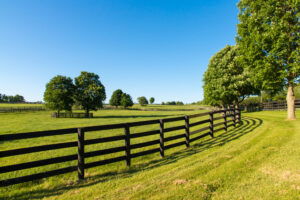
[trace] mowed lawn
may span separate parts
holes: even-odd
[[[86,170],[86,180],[77,184],[77,173],[71,173],[4,188],[0,188],[0,198],[5,199],[137,199],[300,199],[300,126],[299,119],[295,121],[285,121],[286,112],[280,111],[267,112],[243,113],[242,123],[236,128],[230,128],[227,132],[221,131],[213,138],[207,137],[191,144],[190,149],[184,146],[166,151],[164,158],[160,158],[159,153],[132,159],[132,167],[126,167],[125,162],[121,162]],[[53,119],[49,117],[50,112],[20,113],[0,114],[0,134],[31,131],[96,125],[145,120],[177,116],[185,114],[194,114],[202,111],[120,111],[100,111],[95,113],[96,119]],[[0,143],[1,150],[11,149],[57,142],[77,140],[75,136],[52,136],[47,139],[30,139],[22,141]],[[1,166],[27,161],[54,156],[76,153],[77,148],[70,148],[70,150],[56,151],[52,153],[42,152],[35,156],[31,154],[4,158],[0,160]],[[57,165],[27,170],[9,174],[1,174],[2,179],[39,172],[45,169],[53,169],[66,166],[70,163],[76,165],[76,161]],[[125,130],[119,130],[115,132],[95,133],[88,136],[88,138],[101,137],[105,135],[123,134]],[[159,126],[152,125],[144,127],[140,127],[131,131],[138,132],[155,129]],[[121,145],[121,142],[104,147],[99,145],[91,145],[87,151],[97,148],[107,148]],[[181,125],[185,122],[177,122],[166,126]],[[151,136],[148,140],[152,140],[156,136]],[[296,112],[297,116],[300,117],[300,111]],[[177,134],[181,131],[169,134]],[[93,161],[93,158],[87,162]]]

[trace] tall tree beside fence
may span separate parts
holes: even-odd
[[[237,41],[243,53],[242,60],[250,71],[256,86],[261,88],[263,90],[269,90],[274,91],[281,90],[285,86],[287,89],[287,94],[286,98],[288,106],[288,114],[287,119],[292,120],[296,118],[294,104],[295,99],[294,90],[294,85],[299,77],[300,75],[300,67],[299,62],[300,58],[299,51],[299,40],[300,36],[299,15],[300,1],[272,0],[258,0],[254,1],[250,0],[241,0],[238,5],[240,11],[239,16],[238,32]]]
[[[56,110],[57,110],[58,113],[63,110],[71,111],[72,110],[72,106],[74,103],[74,97],[75,87],[71,78],[64,76],[58,75],[54,77],[46,84],[46,89],[44,95],[44,101],[46,102],[45,106],[51,109]]]
[[[75,78],[76,93],[75,98],[77,102],[81,105],[88,115],[90,110],[96,110],[103,107],[103,102],[106,98],[105,88],[100,81],[98,75],[93,73],[85,72],[87,71],[82,71],[80,75],[79,76]]]
[[[234,104],[238,107],[239,103],[248,95],[254,94],[260,92],[254,88],[250,78],[250,75],[245,69],[241,63],[239,63],[237,58],[240,56],[238,46],[232,46],[228,45],[218,52],[211,58],[203,79],[204,83],[204,99],[206,103],[213,106],[218,105],[224,107],[225,105]]]

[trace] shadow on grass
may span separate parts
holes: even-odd
[[[55,195],[59,195],[64,193],[71,189],[78,189],[87,187],[103,182],[114,180],[112,179],[127,178],[133,176],[136,172],[149,170],[157,167],[170,164],[175,162],[180,159],[185,158],[192,155],[217,146],[221,146],[229,142],[237,139],[251,132],[263,124],[263,122],[261,119],[250,117],[244,117],[240,124],[238,124],[236,128],[233,128],[226,132],[220,132],[216,137],[200,141],[194,144],[192,143],[190,148],[180,151],[174,153],[170,155],[166,156],[162,159],[157,159],[134,166],[125,169],[121,172],[115,171],[93,176],[94,177],[89,177],[85,180],[75,184],[67,186],[59,186],[52,189],[40,189],[33,191],[28,191],[21,194],[16,194],[8,198],[10,199],[28,199],[29,196],[32,199],[40,199],[44,197],[50,197]],[[37,183],[43,180],[38,180]]]

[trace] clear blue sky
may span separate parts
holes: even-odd
[[[27,101],[42,101],[46,83],[53,77],[59,74],[73,78],[79,75],[82,70],[97,73],[106,88],[107,102],[113,91],[119,88],[133,97],[135,102],[138,96],[155,97],[157,103],[164,101],[179,100],[185,102],[193,102],[203,99],[202,79],[210,58],[227,44],[235,44],[236,29],[238,10],[236,6],[238,0],[100,0],[96,1],[54,0],[0,0],[0,92],[9,95],[19,94],[24,96]]]

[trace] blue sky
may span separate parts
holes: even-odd
[[[235,44],[236,29],[238,10],[236,6],[238,0],[100,0],[96,1],[54,0],[25,0],[0,0],[0,92],[9,95],[22,94],[27,101],[42,101],[46,83],[53,77],[57,75],[64,75],[73,78],[79,75],[82,70],[97,73],[106,89],[107,97],[106,103],[114,90],[121,89],[132,96],[135,102],[138,96],[154,97],[157,103],[174,100],[176,101],[193,102],[203,99],[202,79],[210,58],[227,44]]]

